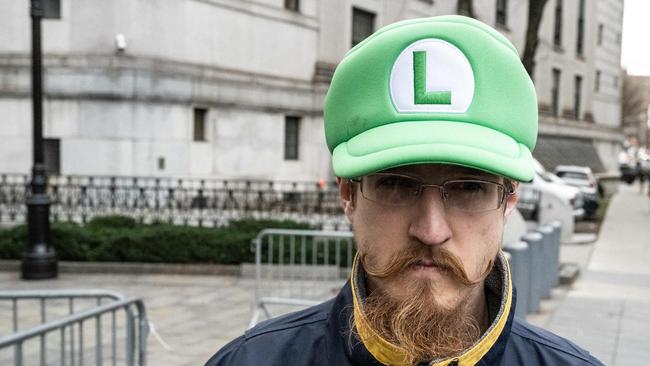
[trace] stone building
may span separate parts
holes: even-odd
[[[43,20],[44,80],[44,129],[47,167],[51,174],[178,176],[289,180],[332,179],[332,172],[322,130],[322,104],[332,72],[347,50],[383,25],[407,18],[457,13],[456,0],[60,0],[60,18]],[[623,137],[620,126],[621,91],[620,46],[623,0],[548,0],[542,21],[535,76],[540,108],[540,139],[535,154],[549,169],[559,163],[587,164],[598,170],[615,170],[616,154]],[[31,165],[30,27],[28,2],[4,1],[0,5],[0,82],[0,172],[28,172]],[[523,0],[473,1],[474,16],[500,30],[523,52],[528,2]]]

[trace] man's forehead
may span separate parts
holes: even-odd
[[[422,178],[433,177],[456,177],[465,176],[490,179],[498,179],[500,177],[491,173],[463,166],[451,164],[414,164],[388,169],[381,172],[390,173],[398,173],[417,176]]]

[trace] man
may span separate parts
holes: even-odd
[[[404,21],[384,27],[347,53],[335,73],[324,105],[325,130],[345,212],[351,222],[358,250],[350,279],[336,298],[321,305],[262,323],[228,345],[209,360],[208,365],[598,365],[602,364],[573,343],[514,318],[515,297],[508,266],[500,249],[505,221],[516,205],[516,182],[531,180],[534,173],[531,153],[537,136],[537,103],[534,88],[511,43],[496,31],[474,19],[455,15]]]

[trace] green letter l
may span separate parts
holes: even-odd
[[[413,64],[414,86],[414,104],[444,104],[451,105],[451,91],[434,91],[426,92],[426,51],[413,51]]]

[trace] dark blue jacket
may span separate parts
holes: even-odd
[[[352,309],[352,293],[349,280],[336,298],[305,310],[290,314],[261,323],[224,347],[207,362],[206,366],[285,366],[289,365],[304,366],[330,365],[334,366],[357,365],[381,365],[366,349],[358,339],[350,336],[350,320]],[[545,365],[603,365],[587,352],[571,342],[547,331],[531,325],[520,319],[514,317],[515,296],[513,296],[512,307],[505,327],[496,342],[477,365],[524,365],[528,366]]]

